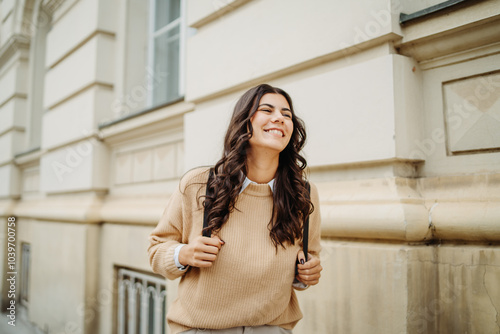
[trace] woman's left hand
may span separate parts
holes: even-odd
[[[298,274],[296,277],[298,280],[307,285],[314,285],[318,284],[321,275],[320,273],[323,269],[320,263],[320,259],[312,254],[308,253],[308,260],[306,263],[304,253],[302,250],[298,252],[298,256],[299,263],[297,266],[298,270]],[[304,264],[301,263],[304,262]]]

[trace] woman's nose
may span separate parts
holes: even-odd
[[[284,122],[284,118],[282,114],[278,111],[273,114],[272,122],[277,122],[282,123]]]

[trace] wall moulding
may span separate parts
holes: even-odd
[[[500,53],[500,42],[494,43],[464,51],[438,57],[432,59],[421,61],[418,66],[423,70],[429,70],[434,68],[452,65],[476,59],[495,55]]]
[[[500,41],[500,36],[498,33],[498,28],[500,24],[500,15],[494,17],[474,22],[461,26],[423,36],[419,36],[412,40],[406,36],[400,42],[395,45],[396,49],[403,55],[412,57],[418,61],[425,61],[464,51],[468,51],[472,49],[496,43]]]
[[[131,117],[115,124],[107,125],[100,127],[99,133],[104,142],[112,146],[118,145],[124,142],[136,139],[152,133],[164,133],[169,130],[181,129],[183,125],[183,118],[185,113],[194,110],[194,104],[190,103],[180,102],[166,107],[150,111],[138,117]]]
[[[112,223],[136,225],[146,225],[155,226],[158,222],[165,207],[168,202],[168,196],[158,190],[156,195],[140,196],[133,194],[121,194],[110,196],[103,191],[67,194],[62,194],[55,196],[18,200],[0,200],[0,217],[15,216],[19,218],[64,223],[97,224],[104,223]],[[177,182],[167,185],[163,184],[163,188],[167,187],[172,191],[177,186]]]
[[[307,167],[310,178],[313,182],[334,181],[340,180],[342,181],[360,179],[381,178],[392,177],[415,178],[419,177],[419,168],[424,162],[424,160],[412,159],[390,158],[391,159],[364,161],[327,165],[315,165]]]
[[[17,201],[13,199],[1,199],[0,202],[0,217],[6,217],[13,216],[14,214],[14,209],[16,205]]]
[[[419,189],[425,197],[426,205],[429,209],[429,221],[433,227],[434,239],[496,242],[500,242],[500,173],[489,173],[491,174],[459,175],[444,177],[433,177],[420,180]]]
[[[482,242],[500,242],[500,173],[494,174],[465,175],[428,178],[414,178],[392,177],[344,181],[322,182],[313,181],[317,185],[321,200],[322,238],[345,238],[402,242],[431,242],[435,240]],[[95,223],[107,222],[155,226],[169,199],[163,191],[161,196],[135,196],[131,193],[111,196],[101,193],[66,194],[31,200],[0,202],[0,216],[15,215],[19,217],[42,220],[66,222]],[[178,181],[173,181],[168,185],[163,185],[163,189],[174,189]]]
[[[18,201],[12,211],[15,216],[22,218],[27,218],[47,221],[66,222],[89,223],[97,223],[101,222],[99,211],[103,201],[104,192],[99,191],[90,193],[86,192],[84,193],[64,194],[29,200]]]
[[[413,22],[409,22],[403,25],[404,43],[419,40],[429,36],[441,34],[463,28],[471,28],[470,24],[477,25],[498,19],[500,14],[498,10],[499,0],[490,0],[488,1],[470,1],[464,6],[453,6],[445,11],[437,12],[431,15],[425,16],[425,19],[416,20]]]
[[[381,239],[414,242],[426,241],[432,239],[432,232],[429,228],[428,217],[428,212],[423,199],[418,191],[416,179],[389,176],[382,178],[333,182],[318,184],[321,202],[322,230],[322,237],[368,239]]]
[[[188,18],[188,25],[194,28],[199,29],[211,22],[222,17],[232,11],[252,0],[213,0],[208,4],[204,0],[196,2],[188,2],[188,6],[191,5],[192,9],[187,13],[192,13],[195,8],[197,13]]]
[[[0,68],[2,68],[2,73],[5,69],[5,66],[18,51],[20,52],[24,59],[27,59],[27,53],[30,47],[30,40],[26,36],[20,35],[13,35],[3,46],[0,50]]]
[[[387,177],[383,179],[373,179],[342,181],[318,184],[321,202],[322,228],[323,237],[336,238],[377,239],[410,242],[427,242],[439,239],[465,241],[500,242],[500,189],[500,174],[481,174],[479,175],[469,175],[411,179],[396,177]]]

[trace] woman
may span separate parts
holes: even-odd
[[[290,333],[302,316],[294,290],[317,284],[322,270],[319,259],[320,243],[320,222],[318,192],[313,184],[309,196],[304,178],[305,159],[299,153],[305,143],[306,135],[302,120],[295,115],[290,97],[284,90],[263,84],[249,90],[237,102],[225,138],[223,156],[212,169],[214,175],[208,183],[211,195],[206,193],[209,168],[198,168],[190,171],[182,178],[179,188],[172,196],[162,218],[150,237],[149,257],[153,271],[171,279],[181,277],[178,294],[167,315],[171,333],[195,333],[199,330],[211,329],[213,333],[242,333],[251,326],[251,333]],[[302,223],[310,213],[309,252],[307,260],[302,250]],[[212,237],[202,237],[203,221],[205,210],[209,223],[204,232]]]

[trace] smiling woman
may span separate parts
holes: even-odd
[[[267,148],[273,151],[277,151],[277,154],[284,150],[290,140],[293,130],[292,112],[286,98],[282,95],[274,93],[266,93],[261,99],[257,110],[251,118],[252,132],[252,136],[249,141],[250,147],[247,158],[251,159],[252,155],[256,149],[262,150]]]
[[[250,326],[255,333],[289,333],[302,317],[294,289],[302,290],[318,283],[322,269],[319,258],[320,244],[320,221],[318,193],[315,185],[308,193],[304,172],[307,162],[300,154],[306,139],[304,123],[294,112],[292,101],[286,91],[264,84],[248,90],[237,102],[225,137],[223,157],[211,168],[198,168],[189,172],[182,178],[179,188],[173,195],[157,227],[151,234],[149,252],[151,265],[154,271],[170,279],[182,277],[177,298],[173,303],[167,316],[172,333],[196,333],[200,329],[209,329],[216,333],[240,333]],[[303,223],[310,215],[309,252],[306,257],[302,250]],[[203,228],[204,218],[209,223]]]

